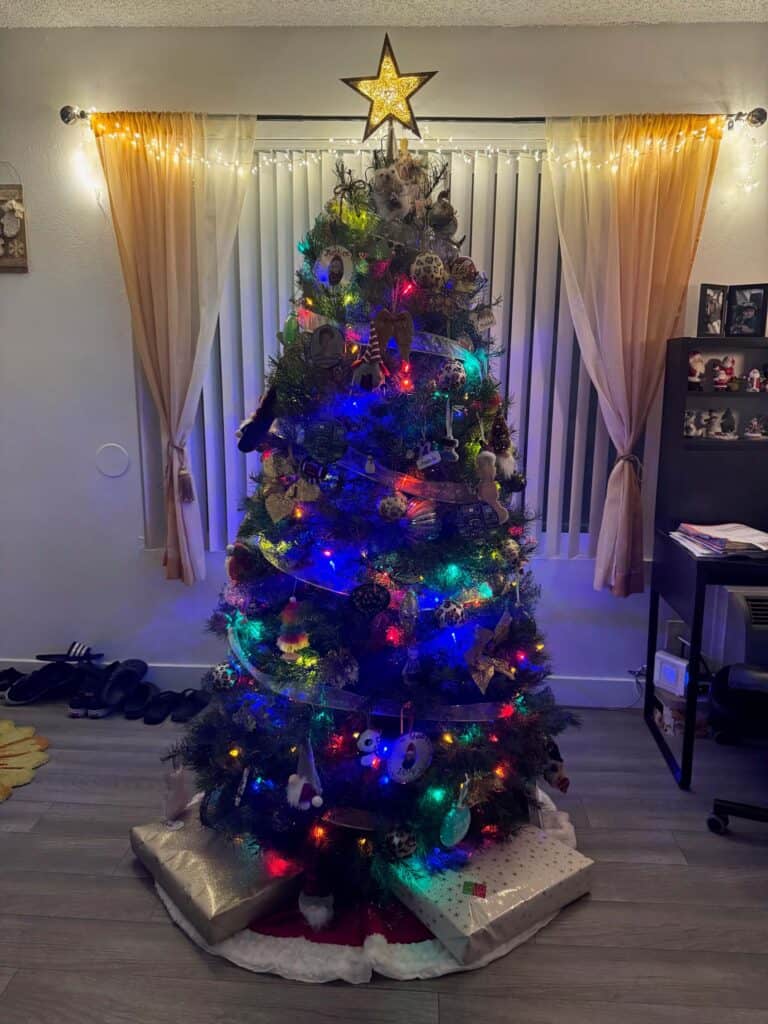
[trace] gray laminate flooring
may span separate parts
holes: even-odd
[[[534,1024],[768,1024],[768,826],[735,821],[731,837],[715,837],[706,830],[706,812],[713,795],[768,801],[768,750],[719,748],[709,741],[698,744],[694,793],[679,793],[636,711],[585,711],[581,730],[569,732],[561,744],[572,780],[571,793],[556,802],[573,816],[581,850],[596,861],[592,895],[566,910],[534,940],[484,970],[427,982],[400,983],[379,978],[369,986],[310,986],[246,972],[198,951],[167,918],[145,873],[129,853],[128,826],[158,817],[161,788],[159,756],[179,734],[176,726],[147,727],[120,719],[71,721],[62,706],[39,706],[0,714],[33,724],[52,740],[51,763],[0,807],[0,1021],[12,1024],[239,1024],[348,1022]]]

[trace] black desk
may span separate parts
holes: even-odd
[[[680,788],[689,789],[691,784],[697,707],[697,696],[706,587],[718,585],[768,587],[768,559],[755,558],[709,556],[698,558],[662,531],[656,531],[650,595],[644,710],[644,718]],[[653,679],[654,661],[657,645],[659,600],[663,598],[690,627],[689,661],[681,765],[677,761],[664,736],[654,720],[655,688]]]

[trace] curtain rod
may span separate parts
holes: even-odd
[[[455,117],[441,116],[425,117],[421,119],[428,123],[492,123],[515,124],[541,124],[547,119],[543,116],[527,117],[475,117],[461,116]],[[269,122],[290,121],[297,122],[318,121],[323,122],[344,121],[364,123],[365,118],[354,115],[341,115],[337,116],[321,115],[316,116],[279,114],[257,115],[253,115],[257,121]],[[764,107],[756,107],[747,112],[739,111],[734,114],[725,115],[729,129],[735,128],[736,123],[745,122],[752,127],[762,127],[768,118],[768,114]],[[89,116],[89,111],[74,105],[65,105],[60,110],[60,119],[68,126],[80,120],[86,120]],[[234,114],[208,114],[207,116],[219,118],[232,118],[244,115]]]
[[[365,117],[356,115],[309,115],[267,114],[245,115],[229,113],[206,113],[207,117],[230,119],[241,116],[253,116],[257,121],[270,122],[336,122],[340,121],[365,123]],[[543,116],[505,117],[434,116],[420,118],[424,122],[461,123],[543,123],[547,119]],[[68,125],[75,123],[80,119],[85,120],[90,116],[89,111],[74,105],[66,105],[60,109],[61,120]]]

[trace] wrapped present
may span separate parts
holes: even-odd
[[[392,866],[392,881],[395,894],[444,944],[459,963],[470,964],[483,960],[494,950],[506,944],[589,891],[591,861],[534,826],[526,826],[508,842],[495,844],[474,853],[466,865],[459,869],[433,873],[414,859]]]
[[[216,944],[288,902],[297,892],[301,869],[290,861],[270,852],[254,854],[247,846],[230,840],[201,824],[197,806],[192,804],[178,821],[135,826],[130,830],[130,840],[134,853],[181,912],[192,924],[209,945]]]

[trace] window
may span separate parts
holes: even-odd
[[[512,403],[510,414],[527,479],[526,505],[539,515],[540,553],[552,557],[594,554],[608,473],[614,457],[595,394],[580,358],[561,278],[555,215],[547,175],[542,173],[543,123],[433,123],[424,130],[424,147],[444,154],[449,163],[451,199],[458,212],[462,251],[489,275],[490,296],[500,301],[496,309],[495,341],[505,350],[493,367]],[[336,153],[360,176],[368,163],[365,151],[349,138],[350,124],[320,120],[301,122],[261,122],[258,160],[246,199],[223,298],[212,358],[190,450],[209,549],[219,551],[236,535],[249,476],[258,466],[258,455],[241,456],[233,438],[240,421],[256,407],[271,356],[279,354],[276,336],[288,311],[300,257],[295,247],[334,190]],[[139,381],[146,544],[151,547],[161,546],[163,525],[161,444],[158,425],[145,386]],[[658,439],[658,411],[651,417],[644,444],[646,464],[655,468]],[[651,524],[655,483],[647,472],[644,484],[646,523]]]

